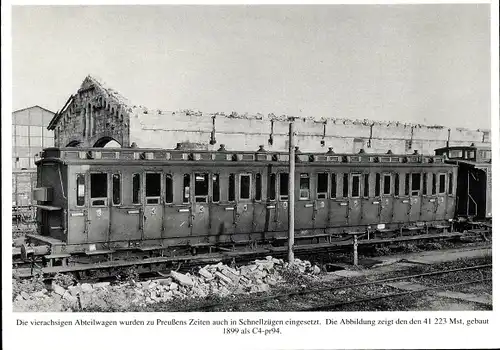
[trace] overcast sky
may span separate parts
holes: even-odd
[[[489,5],[397,5],[263,6],[164,6],[13,7],[13,108],[18,109],[37,104],[55,111],[61,108],[69,96],[76,91],[87,74],[99,77],[137,105],[166,109],[197,109],[207,112],[269,113],[307,116],[344,117],[362,119],[391,120],[475,128],[490,128],[490,50]]]

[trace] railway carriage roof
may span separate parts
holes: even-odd
[[[289,154],[285,152],[277,152],[265,151],[262,147],[257,151],[253,152],[245,151],[229,151],[223,148],[217,151],[199,150],[122,148],[47,148],[42,153],[42,160],[47,160],[61,161],[69,163],[96,162],[104,162],[108,164],[118,163],[122,164],[149,163],[156,165],[160,162],[176,164],[191,164],[196,163],[205,164],[230,163],[235,165],[239,162],[246,165],[251,164],[257,165],[264,163],[278,165],[288,164]],[[325,153],[296,151],[296,157],[297,165],[303,164],[318,165],[348,164],[352,165],[378,163],[389,165],[416,165],[435,164],[446,165],[442,156],[421,155],[416,152],[412,154],[394,154],[390,151],[384,154],[365,153],[363,149],[358,153],[348,153],[336,154],[331,149]]]

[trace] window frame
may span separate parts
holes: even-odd
[[[327,199],[328,197],[330,182],[330,177],[328,172],[320,172],[316,173],[316,199]],[[320,175],[326,175],[326,192],[319,192],[319,186],[320,182],[319,179]]]
[[[87,177],[85,173],[76,173],[75,182],[76,180],[76,197],[75,206],[80,208],[86,206],[87,198],[86,200],[87,194],[87,185],[86,181]],[[78,202],[78,198],[81,196],[78,196],[78,178],[80,174],[83,178],[83,190],[84,188],[83,195],[83,204],[79,205]]]
[[[299,173],[299,182],[298,186],[299,194],[299,201],[311,200],[311,178],[310,173]],[[308,187],[307,189],[307,197],[303,197],[302,195],[302,191],[306,191],[306,190],[301,189],[301,183],[302,175],[306,175],[308,177],[303,177],[308,179],[307,183]]]
[[[278,184],[278,200],[281,201],[288,201],[289,195],[288,196],[289,190],[289,178],[290,174],[286,172],[281,172],[279,173],[278,174],[279,179]],[[286,195],[282,195],[281,192],[281,176],[286,174],[287,176],[288,174],[288,178],[286,182],[287,191]]]
[[[142,194],[143,190],[142,179],[143,178],[142,173],[138,172],[134,172],[133,174],[132,172],[132,178],[131,185],[132,189],[131,194],[131,201],[133,205],[142,205]],[[139,183],[138,198],[138,202],[134,202],[134,175],[138,175],[139,179]]]
[[[263,177],[261,173],[260,172],[256,172],[254,175],[255,179],[254,196],[254,201],[255,201],[259,202],[263,200]],[[260,191],[258,191],[258,187],[257,184],[260,184]]]
[[[400,194],[400,188],[401,190],[400,181],[400,174],[399,172],[395,172],[394,174],[393,189],[394,197],[395,197],[399,198]]]
[[[227,199],[229,203],[235,203],[236,201],[236,185],[237,187],[236,180],[236,174],[238,173],[229,173],[227,179],[228,179],[227,186]],[[233,179],[233,185],[234,187],[231,192],[231,176]],[[233,198],[231,200],[231,193]]]
[[[374,197],[376,198],[380,198],[382,195],[382,188],[381,184],[382,180],[382,175],[380,172],[376,172],[375,174],[374,187]]]
[[[369,173],[363,173],[362,175],[363,189],[362,187],[363,196],[361,197],[366,198],[370,198],[370,186],[371,174]]]
[[[210,172],[195,172],[193,173],[194,183],[194,195],[193,193],[195,203],[208,203],[211,194],[210,187],[210,176],[211,176]],[[206,195],[197,195],[196,192],[196,176],[199,175],[206,175],[207,193]],[[203,201],[199,201],[196,199],[201,198],[205,200]],[[190,187],[191,189],[191,185],[190,183]]]
[[[381,176],[380,180],[381,182],[380,191],[380,195],[385,197],[394,195],[393,194],[393,178],[392,173],[382,173]],[[385,181],[386,177],[389,177],[389,184],[388,189],[389,187],[389,193],[386,193],[385,189]]]
[[[210,193],[211,203],[220,203],[221,199],[221,178],[220,173],[211,173],[210,176],[210,181],[209,185],[210,187],[209,189]],[[214,177],[217,177],[218,189],[218,201],[214,200],[214,195],[215,191],[214,190]]]
[[[362,174],[360,173],[350,173],[349,180],[349,189],[348,194],[350,193],[349,199],[350,198],[357,198],[355,199],[361,198],[362,191],[361,184],[362,178]],[[355,177],[358,178],[358,184],[357,189],[358,193],[355,197],[353,192],[355,188],[354,185],[354,179]]]
[[[192,174],[190,173],[181,173],[182,175],[181,180],[182,178],[181,195],[181,201],[183,205],[186,205],[191,203],[192,202],[191,198],[192,194]],[[189,179],[189,186],[185,186],[185,179],[187,175]],[[186,187],[189,189],[186,197]]]
[[[238,176],[238,182],[239,180],[238,187],[238,197],[239,201],[251,201],[252,199],[252,194],[253,190],[252,183],[253,185],[252,173],[239,173]],[[241,180],[243,176],[247,176],[249,179],[249,184],[248,193],[249,197],[247,198],[243,198],[241,197],[242,187],[242,182]]]
[[[337,199],[338,197],[338,187],[337,189],[338,183],[338,179],[337,174],[336,172],[332,172],[328,175],[330,175],[329,184],[329,194],[328,194],[330,199]]]
[[[436,196],[438,191],[438,177],[436,173],[434,172],[432,172],[431,181],[431,196]]]
[[[117,206],[121,206],[123,203],[123,175],[121,171],[115,171],[117,172],[113,172],[110,174],[111,180],[111,205],[115,207]],[[114,183],[113,179],[114,175],[119,175],[119,183],[120,189],[119,194],[120,198],[120,202],[116,204],[114,202]]]
[[[90,206],[93,207],[108,207],[109,205],[109,192],[110,186],[108,186],[109,182],[109,172],[95,171],[89,173],[89,192]],[[92,175],[96,175],[94,174],[102,174],[106,175],[106,197],[92,197]],[[93,202],[98,200],[104,200],[104,204],[93,204],[95,203]]]
[[[152,171],[147,171],[143,174],[145,174],[144,179],[144,193],[145,205],[157,205],[161,204],[161,201],[163,189],[163,176],[162,172]],[[160,179],[159,181],[160,185],[159,196],[147,196],[147,180],[148,174],[156,174],[160,175]],[[150,200],[156,200],[157,198],[157,202],[147,202]]]
[[[422,190],[422,196],[426,197],[427,195],[428,197],[428,185],[429,181],[428,177],[429,173],[425,171],[422,174],[422,187],[421,192]]]
[[[437,195],[446,195],[447,189],[447,177],[445,172],[440,172],[438,173],[437,190]],[[441,177],[444,176],[444,187],[443,185],[444,191],[442,192],[440,191],[441,185]]]
[[[454,194],[455,190],[453,184],[454,186],[454,174],[455,173],[452,172],[448,173],[447,181],[448,181],[447,185],[448,191],[447,189],[447,194],[450,196],[454,196]]]
[[[163,180],[162,180],[164,187],[164,188],[162,192],[164,196],[164,204],[173,204],[175,200],[174,195],[174,174],[170,173],[164,173]],[[167,183],[166,185],[167,178],[170,178],[171,182],[171,196],[172,200],[169,202],[167,200],[168,196],[167,195]]]
[[[410,175],[410,197],[418,197],[422,195],[422,173],[420,172],[411,172]],[[418,190],[413,190],[413,185],[414,183],[413,178],[414,180],[414,175],[419,175],[419,177]]]
[[[349,182],[350,178],[349,173],[342,173],[342,198],[349,198]]]
[[[268,188],[267,199],[269,201],[276,201],[277,199],[277,192],[278,194],[277,187],[277,173],[270,173],[268,177],[267,178],[267,190]],[[274,198],[271,198],[272,195],[274,195]],[[274,181],[274,185],[273,187],[273,183]]]

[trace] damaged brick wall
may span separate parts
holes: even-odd
[[[104,146],[109,141],[113,140],[124,146],[129,146],[129,108],[125,103],[104,88],[96,81],[92,77],[87,77],[76,94],[71,96],[65,106],[58,112],[49,126],[55,131],[55,147],[78,146],[87,147],[91,146],[100,147]]]

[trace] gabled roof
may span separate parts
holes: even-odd
[[[12,113],[15,113],[23,111],[30,109],[37,108],[39,108],[43,110],[52,114],[54,114],[56,113],[45,108],[38,105],[33,105],[35,106],[28,107],[13,111]]]
[[[75,95],[82,91],[87,89],[94,88],[98,90],[100,94],[104,95],[107,99],[111,99],[117,104],[128,108],[130,104],[129,100],[122,95],[118,92],[107,85],[101,80],[99,78],[89,75],[83,80],[83,81],[79,89],[76,94],[70,96],[64,105],[61,110],[56,113],[48,125],[47,129],[52,130],[54,129],[60,117],[66,110],[72,102]]]

